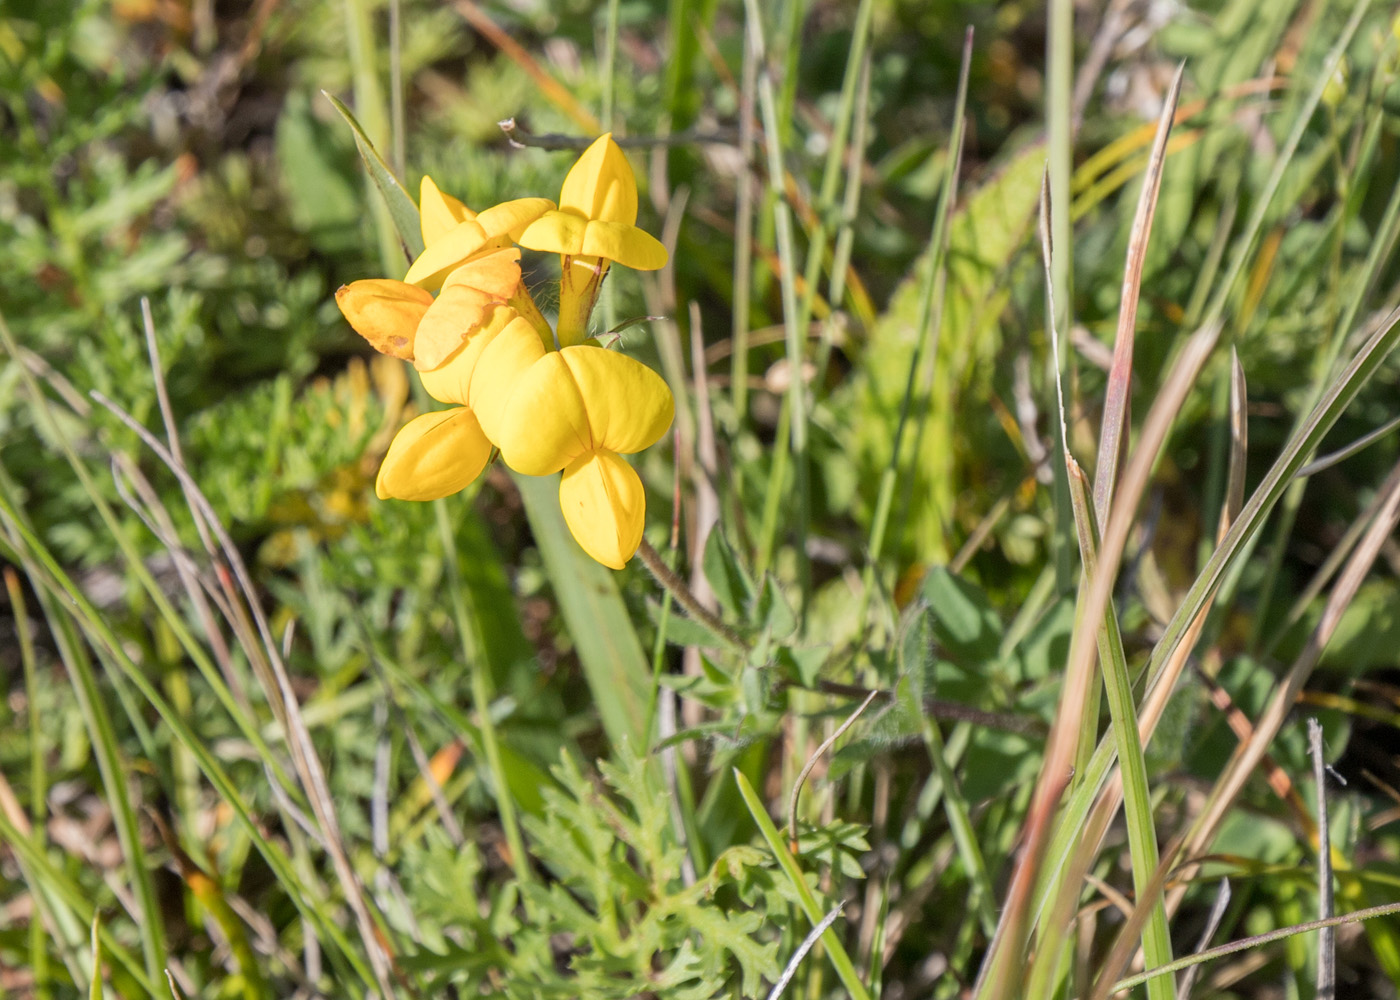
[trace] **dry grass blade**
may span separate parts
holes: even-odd
[[[1105,1000],[1116,991],[1114,980],[1126,966],[1137,949],[1146,924],[1171,872],[1171,861],[1180,845],[1179,838],[1167,847],[1145,891],[1136,900],[1132,914],[1122,927],[1109,954],[1104,960],[1099,977],[1090,995],[1090,1000]]]
[[[1224,538],[1243,506],[1248,442],[1246,405],[1247,401],[1247,385],[1244,371],[1239,361],[1237,351],[1231,346],[1231,373],[1229,418],[1230,444],[1225,502],[1222,508],[1217,535],[1217,545]]]
[[[768,996],[768,1000],[778,1000],[789,984],[806,956],[825,932],[841,914],[845,905],[844,901],[839,903],[824,915],[821,921],[814,926],[792,957]]]
[[[1290,926],[1242,939],[1180,959],[1167,966],[1151,969],[1113,984],[1110,992],[1114,994],[1129,990],[1153,978],[1203,964],[1213,960],[1303,933],[1346,925],[1400,912],[1400,902],[1379,905],[1328,918]]]
[[[398,996],[392,982],[389,956],[364,897],[363,890],[346,854],[331,795],[279,650],[242,557],[214,509],[184,465],[151,432],[110,399],[94,390],[91,395],[141,438],[178,479],[188,499],[206,520],[237,580],[262,641],[263,650],[277,687],[265,693],[274,705],[280,704],[285,719],[287,741],[298,776],[307,794],[338,879],[356,919],[358,929],[384,1000]]]
[[[1319,919],[1326,921],[1334,915],[1334,894],[1328,816],[1326,797],[1326,770],[1323,756],[1322,727],[1314,716],[1308,720],[1309,749],[1312,759],[1317,801],[1317,850],[1319,909]],[[1324,927],[1318,932],[1318,963],[1315,996],[1316,1000],[1336,1000],[1336,933],[1334,928]]]
[[[1107,383],[1093,494],[1095,512],[1099,524],[1107,524],[1111,499],[1128,435],[1136,319],[1144,264],[1166,158],[1166,148],[1177,106],[1185,67],[1184,62],[1178,68],[1162,107],[1128,242],[1113,359]]]

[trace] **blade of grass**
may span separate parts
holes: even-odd
[[[577,650],[607,736],[615,747],[627,742],[634,748],[644,747],[651,676],[648,663],[612,572],[587,556],[574,541],[559,510],[556,478],[513,475],[549,578],[555,582],[555,597]]]
[[[1329,918],[1290,926],[1235,941],[1179,959],[1165,967],[1157,967],[1113,983],[1108,991],[1108,995],[1120,994],[1159,976],[1163,976],[1233,954],[1300,934],[1366,921],[1400,912],[1400,901],[1376,906]]]
[[[1256,722],[1252,740],[1238,748],[1214,786],[1190,830],[1183,847],[1188,858],[1204,853],[1222,824],[1229,807],[1253,772],[1284,722],[1297,697],[1378,554],[1400,519],[1400,465],[1396,465],[1380,492],[1386,498],[1330,594],[1319,621],[1303,650],[1277,685],[1264,711]]]
[[[1107,523],[1110,504],[1121,461],[1124,456],[1131,415],[1130,407],[1135,327],[1144,265],[1165,163],[1166,149],[1186,67],[1183,62],[1178,68],[1162,107],[1130,234],[1125,263],[1112,365],[1107,382],[1093,491],[1094,509],[1098,525]],[[1083,537],[1081,529],[1081,556],[1083,552]]]
[[[741,159],[737,184],[735,214],[735,247],[732,322],[733,351],[731,361],[731,392],[736,432],[743,428],[747,418],[750,317],[752,306],[752,282],[756,179],[754,171],[754,153],[756,128],[755,111],[758,65],[762,57],[762,39],[747,19],[744,27],[739,108],[739,151]],[[734,463],[735,476],[741,475],[742,464]],[[740,484],[736,482],[735,491],[737,496]]]
[[[941,799],[958,852],[968,877],[972,899],[971,903],[983,932],[989,940],[994,934],[996,928],[995,891],[970,815],[968,804],[947,760],[947,752],[940,728],[930,716],[921,714],[921,726],[926,747],[941,784]]]
[[[38,675],[33,638],[26,604],[18,576],[12,567],[6,566],[3,573],[18,643],[24,682],[30,758],[29,817],[36,847],[42,847],[44,827],[47,821],[47,781],[44,754],[45,741],[40,721]],[[30,886],[33,909],[29,922],[30,969],[34,978],[35,998],[46,1000],[50,993],[49,973],[43,910],[45,905],[36,886]]]
[[[1319,910],[1319,920],[1326,920],[1334,916],[1334,895],[1329,823],[1326,793],[1326,767],[1324,759],[1322,727],[1314,716],[1308,719],[1309,752],[1312,759],[1316,796],[1318,843],[1317,853]],[[1319,932],[1317,942],[1317,971],[1315,997],[1319,1000],[1336,1000],[1336,930],[1325,926]]]
[[[845,298],[857,218],[865,171],[871,80],[871,57],[867,51],[862,65],[854,112],[854,126],[847,155],[849,164],[831,269],[828,295],[829,311],[822,323],[814,386],[820,388],[826,385],[827,374],[837,326],[838,313]]]
[[[781,834],[772,821],[759,797],[748,780],[738,768],[734,768],[733,773],[742,798],[775,859],[797,894],[804,913],[814,927],[822,921],[824,913],[808,885],[796,860],[783,842]],[[870,1000],[869,994],[859,977],[841,939],[834,929],[827,927],[821,938],[833,967],[852,1000]]]
[[[1120,501],[1112,509],[1097,568],[1072,636],[1064,688],[1025,826],[1026,845],[1018,862],[994,944],[983,967],[990,974],[979,987],[979,997],[1006,997],[1019,981],[1032,898],[1059,801],[1068,782],[1070,762],[1078,742],[1080,717],[1097,649],[1097,638],[1141,497],[1145,491],[1150,474],[1171,427],[1207,356],[1214,348],[1220,329],[1218,325],[1202,328],[1187,341],[1150,410],[1139,443],[1129,459],[1120,489]]]
[[[1160,862],[1146,764],[1138,732],[1137,717],[1123,645],[1116,614],[1110,602],[1099,637],[1099,657],[1119,759],[1130,856],[1137,907],[1150,908],[1142,944],[1146,962],[1153,966],[1168,964],[1172,959],[1170,934],[1162,901],[1151,895],[1151,877]],[[1074,462],[1068,472],[1085,582],[1092,580],[1097,570],[1097,529],[1083,471]],[[1174,996],[1170,980],[1147,987],[1151,1000],[1170,1000]],[[1078,892],[1078,886],[1066,886],[1067,891]]]
[[[534,881],[503,763],[500,743],[492,715],[492,707],[495,697],[489,648],[482,633],[481,622],[484,611],[475,607],[460,577],[460,560],[446,500],[437,500],[432,503],[445,563],[450,600],[465,668],[469,672],[472,701],[478,715],[480,740],[495,791],[494,797],[515,876],[520,885],[529,885]],[[502,609],[507,614],[513,613],[513,608]]]
[[[374,38],[375,34],[368,0],[344,0],[346,37],[355,103],[365,124],[362,128],[357,126],[357,146],[362,133],[368,143],[384,145],[391,141],[390,123],[377,70]],[[393,234],[397,221],[388,217],[385,203],[371,201],[381,264],[390,273],[394,272],[402,248],[396,244]],[[371,169],[371,182],[377,186],[382,182]]]
[[[8,542],[0,546],[14,562],[22,563],[35,587],[47,590],[81,630],[109,670],[121,672],[149,704],[178,741],[190,750],[205,776],[228,805],[279,882],[288,887],[288,895],[302,913],[327,939],[334,941],[365,984],[373,988],[375,981],[370,971],[353,952],[337,925],[313,905],[316,896],[295,872],[284,851],[265,837],[238,789],[211,752],[127,655],[124,645],[83,592],[62,569],[46,547],[21,520],[8,495],[0,491],[0,515],[21,547],[11,549]],[[74,908],[82,915],[91,912],[84,906]]]
[[[815,203],[816,223],[809,236],[804,277],[805,285],[798,316],[797,329],[806,330],[810,324],[823,262],[828,252],[829,220],[836,209],[836,198],[848,141],[856,114],[861,110],[856,101],[858,85],[862,73],[874,9],[873,0],[860,0],[855,15],[838,104],[818,195]],[[853,160],[848,173],[860,176],[859,160]],[[830,305],[832,312],[839,308],[840,298],[831,298]],[[832,280],[836,280],[837,270],[833,265]]]
[[[96,389],[90,394],[141,438],[180,481],[189,499],[197,505],[218,541],[243,595],[247,611],[255,623],[271,678],[266,696],[282,705],[285,736],[300,783],[307,796],[334,871],[355,920],[378,984],[386,1000],[392,1000],[397,994],[392,985],[388,939],[378,925],[344,847],[334,803],[289,676],[243,559],[216,513],[186,469],[152,433]]]
[[[1073,108],[1074,46],[1073,0],[1048,0],[1046,13],[1047,27],[1045,91],[1047,134],[1047,166],[1050,213],[1050,243],[1056,249],[1049,263],[1051,274],[1047,287],[1047,322],[1067,334],[1073,327],[1073,232],[1070,208],[1074,144]],[[1070,453],[1062,422],[1055,437],[1061,461],[1052,463],[1055,530],[1050,543],[1059,591],[1066,594],[1073,586],[1072,562],[1074,527],[1070,506],[1065,462]],[[1050,366],[1056,376],[1068,368],[1067,341],[1056,350]]]

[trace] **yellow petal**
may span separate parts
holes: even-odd
[[[421,181],[419,202],[421,231],[425,246],[430,245],[460,222],[475,218],[475,214],[466,205],[456,198],[442,193],[430,176],[425,175]]]
[[[504,407],[493,439],[501,450],[503,460],[513,469],[526,475],[547,475],[561,470],[579,456],[593,450],[592,437],[583,397],[560,351],[544,355],[520,375]]]
[[[560,504],[567,525],[582,548],[595,560],[614,569],[622,569],[639,547],[645,522],[645,492],[639,477],[629,464],[617,455],[606,450],[581,456],[565,469],[560,486]]]
[[[583,236],[582,247],[578,252],[583,255],[604,258],[637,270],[656,270],[665,266],[668,255],[662,243],[645,231],[635,226],[621,223],[602,221],[593,221],[588,223]]]
[[[458,407],[453,409],[424,414],[403,427],[392,442],[378,474],[376,492],[380,499],[429,500],[441,498],[457,492],[469,485],[481,472],[490,456],[491,447],[470,408]]]
[[[673,397],[664,379],[645,365],[628,356],[596,346],[578,345],[565,348],[558,353],[569,370],[587,412],[593,448],[628,454],[640,451],[654,444],[670,427],[674,414]]]
[[[459,348],[472,333],[492,319],[494,306],[503,305],[516,294],[520,284],[519,250],[509,247],[478,255],[452,271],[443,283],[440,293],[419,324],[413,350],[415,367],[422,371],[430,371],[439,367]],[[502,327],[511,316],[497,317]],[[450,400],[465,404],[466,400]]]
[[[405,277],[405,281],[431,291],[438,289],[449,273],[474,254],[489,246],[493,241],[476,219],[469,219],[457,224],[428,246],[411,265]]]
[[[544,198],[523,198],[501,203],[482,212],[477,216],[477,220],[491,237],[508,236],[512,242],[517,241],[520,234],[529,224],[547,212],[555,208],[554,202]]]
[[[523,230],[518,240],[519,244],[525,248],[539,251],[575,255],[582,253],[585,232],[589,224],[588,220],[578,215],[562,211],[552,211],[546,213]]]
[[[336,292],[336,302],[350,325],[378,351],[398,358],[413,359],[415,330],[433,302],[432,295],[412,285],[389,279],[366,279],[343,286]]]
[[[486,436],[499,446],[506,410],[524,376],[546,357],[546,347],[535,327],[526,319],[517,315],[484,348],[471,375],[469,397]]]
[[[472,407],[471,380],[482,353],[491,342],[519,316],[510,307],[498,304],[488,304],[482,323],[467,332],[465,340],[436,368],[419,372],[422,383],[431,396],[441,402]]]
[[[547,354],[518,378],[498,426],[487,428],[509,466],[522,474],[546,475],[564,468],[584,453],[600,449],[622,453],[638,452],[654,443],[669,427],[674,414],[673,400],[665,381],[643,364],[621,354],[581,344]]]
[[[509,300],[516,292],[521,280],[520,251],[514,247],[505,247],[476,255],[450,273],[443,282],[443,290],[460,284],[480,290],[501,301]]]
[[[566,176],[560,196],[560,209],[575,213],[585,218],[632,224],[636,221],[638,205],[635,177],[625,155],[609,133],[600,137],[588,147]]]
[[[473,333],[485,325],[500,303],[485,292],[465,285],[457,285],[443,288],[420,322],[414,343],[414,366],[422,373],[439,367],[461,347]],[[466,400],[453,400],[464,404]]]

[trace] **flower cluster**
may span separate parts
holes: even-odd
[[[431,500],[462,490],[482,472],[495,450],[518,473],[540,476],[561,472],[560,501],[567,525],[584,550],[601,564],[620,569],[638,549],[644,525],[645,496],[640,478],[623,457],[655,444],[671,424],[675,405],[665,381],[644,364],[587,340],[588,319],[610,264],[649,270],[663,267],[668,256],[659,241],[636,227],[637,191],[630,165],[609,134],[587,148],[565,179],[558,205],[544,198],[518,199],[475,213],[424,177],[419,198],[424,249],[402,280],[366,279],[340,288],[335,300],[349,322],[376,350],[413,362],[429,395],[452,408],[420,415],[398,431],[383,461],[375,488],[380,499]],[[521,278],[520,248],[561,254],[558,326],[550,327]]]

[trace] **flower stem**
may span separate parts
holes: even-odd
[[[747,639],[725,623],[714,613],[704,607],[683,579],[668,566],[657,551],[643,538],[637,551],[638,556],[660,585],[672,594],[691,616],[739,651],[748,652],[752,646]]]

